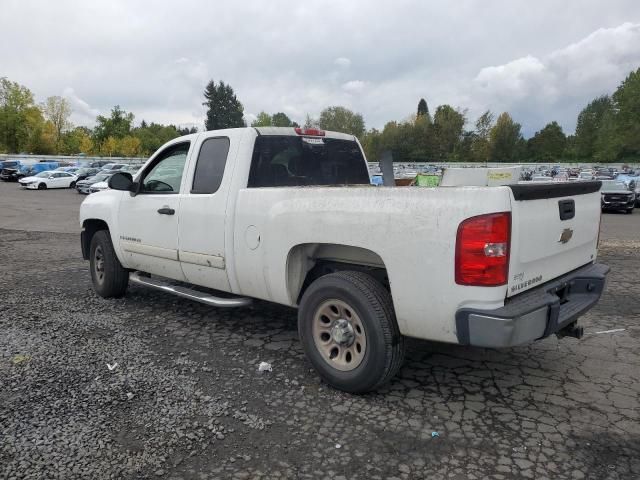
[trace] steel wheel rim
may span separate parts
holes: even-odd
[[[102,283],[104,278],[104,256],[103,251],[101,246],[97,246],[94,253],[94,269],[96,277],[99,283]]]
[[[351,371],[358,367],[362,362],[366,353],[367,341],[364,325],[356,311],[344,301],[336,299],[327,299],[319,305],[314,314],[312,332],[314,344],[324,361],[332,367],[341,371]]]

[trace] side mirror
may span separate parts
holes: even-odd
[[[55,176],[52,175],[48,176],[48,179],[54,179],[54,177]]]
[[[131,174],[127,172],[118,172],[109,178],[108,183],[108,187],[114,190],[134,192],[134,183]]]

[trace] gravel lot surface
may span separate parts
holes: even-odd
[[[133,286],[122,300],[103,300],[93,293],[86,263],[81,258],[76,220],[80,195],[70,191],[20,191],[15,184],[0,184],[0,478],[196,478],[356,478],[631,479],[640,477],[640,241],[640,215],[604,215],[601,259],[612,267],[607,290],[599,305],[581,320],[588,334],[582,340],[549,338],[530,346],[501,351],[412,341],[405,366],[392,383],[374,394],[354,396],[335,391],[320,382],[305,359],[297,339],[295,311],[259,302],[246,309],[219,310]],[[259,373],[256,366],[262,361],[271,362],[274,371]]]

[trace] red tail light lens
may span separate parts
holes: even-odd
[[[461,222],[457,230],[455,265],[455,280],[457,284],[473,286],[496,286],[505,285],[508,280],[508,272],[511,230],[511,212],[502,212],[472,217]]]
[[[295,130],[298,135],[311,136],[319,136],[324,137],[325,135],[325,131],[320,129],[308,128],[304,128],[296,127]]]

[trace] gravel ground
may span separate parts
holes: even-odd
[[[610,235],[601,248],[601,260],[613,267],[603,301],[581,321],[588,334],[582,340],[549,338],[530,346],[501,351],[412,341],[404,368],[392,383],[375,393],[358,397],[338,392],[321,383],[305,359],[297,340],[295,311],[261,302],[245,309],[219,310],[133,286],[124,299],[106,301],[93,294],[86,263],[81,260],[78,235],[0,229],[0,478],[332,478],[443,478],[628,479],[640,477],[640,301],[638,241]],[[273,364],[273,372],[258,373],[257,366],[262,360]],[[640,229],[640,214],[626,217]],[[625,329],[614,333],[596,333],[613,329]]]

